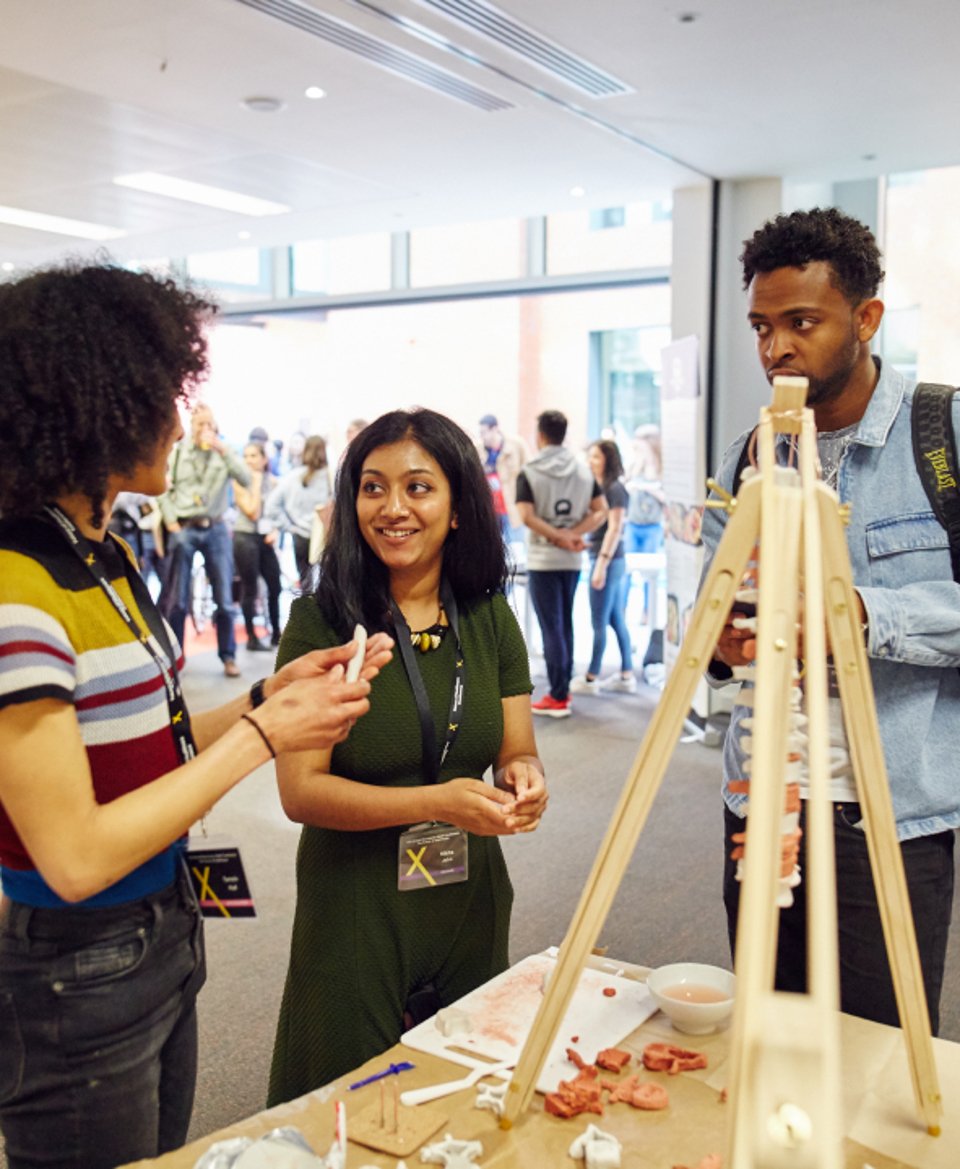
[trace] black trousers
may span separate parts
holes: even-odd
[[[841,1009],[846,1013],[893,1026],[900,1024],[864,831],[854,827],[862,817],[858,803],[834,804],[834,819],[839,940]],[[933,1035],[939,1032],[939,1008],[952,907],[954,882],[954,833],[950,831],[904,841],[901,845]],[[805,993],[807,986],[807,884],[803,881],[794,891],[794,906],[780,912],[775,989]],[[730,946],[734,954],[741,884],[735,880],[736,862],[730,860],[732,833],[743,831],[744,821],[724,806],[725,832],[724,902],[727,911]],[[800,872],[806,871],[805,834],[800,841]],[[800,826],[805,832],[806,804],[803,800]]]
[[[259,577],[263,578],[267,587],[267,599],[269,620],[274,642],[278,641],[280,632],[279,603],[281,588],[281,579],[279,563],[273,546],[266,543],[264,536],[257,533],[234,532],[233,539],[234,563],[241,582],[241,608],[248,637],[255,636],[254,613]]]

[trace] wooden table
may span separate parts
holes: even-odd
[[[659,1011],[621,1046],[638,1055],[648,1042],[665,1041],[690,1046],[708,1054],[708,1069],[672,1077],[659,1073],[643,1073],[643,1077],[665,1084],[671,1097],[668,1110],[647,1114],[622,1103],[606,1107],[603,1118],[587,1113],[568,1121],[544,1114],[541,1095],[512,1131],[502,1132],[493,1113],[474,1109],[475,1087],[427,1106],[447,1112],[449,1118],[430,1143],[449,1133],[459,1139],[481,1140],[484,1151],[477,1164],[488,1169],[536,1169],[576,1164],[568,1156],[569,1145],[593,1121],[623,1141],[622,1169],[671,1169],[675,1165],[695,1166],[706,1153],[724,1151],[726,1107],[720,1098],[727,1079],[728,1030],[695,1039],[680,1035]],[[933,1139],[919,1125],[915,1113],[901,1031],[842,1015],[841,1024],[847,1169],[956,1169],[960,1155],[960,1045],[936,1039],[934,1045],[945,1108],[942,1136]],[[398,1045],[336,1082],[287,1104],[263,1112],[160,1158],[135,1164],[160,1169],[192,1169],[197,1159],[213,1142],[232,1135],[256,1137],[280,1125],[297,1126],[318,1153],[326,1154],[333,1134],[333,1101],[346,1102],[348,1134],[350,1117],[380,1098],[379,1083],[349,1092],[346,1086],[396,1062],[409,1059],[417,1067],[394,1078],[400,1090],[460,1078],[465,1070],[441,1058]],[[396,1168],[397,1158],[350,1143],[347,1169],[369,1166]],[[418,1151],[404,1158],[410,1168],[420,1163]]]

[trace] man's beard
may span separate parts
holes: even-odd
[[[822,405],[841,397],[855,368],[859,355],[859,340],[852,329],[849,346],[840,353],[830,372],[825,377],[815,377],[808,374],[808,390],[806,402],[807,406]]]

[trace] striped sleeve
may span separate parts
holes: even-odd
[[[76,684],[76,656],[65,629],[50,613],[30,605],[19,603],[0,603],[0,707],[51,697],[72,703]]]

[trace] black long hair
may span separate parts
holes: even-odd
[[[356,509],[362,467],[372,451],[410,438],[434,458],[449,482],[452,508],[459,523],[449,531],[443,550],[443,573],[461,609],[505,588],[508,572],[506,553],[490,490],[475,446],[467,434],[447,416],[425,408],[390,411],[366,426],[349,444],[337,474],[334,505],[328,537],[322,557],[316,599],[327,620],[346,638],[358,622],[371,631],[389,629],[390,586],[388,569],[370,549],[359,528]]]
[[[65,493],[80,492],[90,500],[92,522],[100,524],[109,477],[133,473],[137,464],[148,459],[171,424],[176,400],[187,401],[208,369],[204,323],[215,306],[169,280],[105,264],[93,265],[73,262],[0,284],[0,508],[4,515],[27,515]]]

